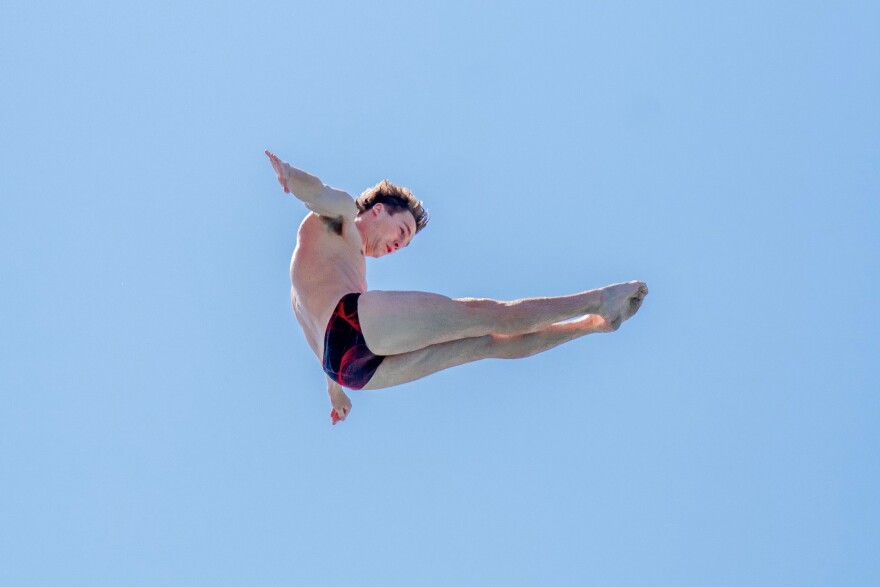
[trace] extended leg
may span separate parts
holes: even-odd
[[[454,300],[441,295],[421,292],[373,291],[364,292],[359,299],[359,318],[367,345],[375,354],[396,355],[455,340],[492,334],[513,335],[535,332],[556,323],[587,314],[600,315],[615,327],[635,313],[648,291],[645,283],[634,281],[567,296],[523,299],[509,302],[484,299],[464,299]]]
[[[409,382],[448,368],[487,358],[503,358],[507,359],[527,357],[550,349],[561,344],[591,333],[613,331],[614,327],[598,315],[590,315],[574,321],[549,325],[540,331],[517,335],[490,335],[461,339],[438,344],[407,353],[387,356],[364,389],[381,389]]]

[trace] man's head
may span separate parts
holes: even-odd
[[[355,200],[359,211],[356,222],[365,246],[365,255],[379,257],[407,246],[414,236],[428,224],[429,216],[421,201],[417,200],[407,188],[395,185],[384,179],[383,181],[365,191]]]

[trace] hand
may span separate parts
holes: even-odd
[[[351,410],[352,405],[350,400],[341,387],[337,383],[332,381],[328,377],[328,393],[332,406],[330,414],[331,422],[334,426],[338,422],[346,419]]]
[[[278,180],[282,187],[285,193],[290,193],[290,190],[287,185],[287,181],[290,176],[290,166],[268,150],[264,151],[270,160],[271,164],[277,175]]]

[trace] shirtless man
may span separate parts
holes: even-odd
[[[567,296],[501,301],[486,299],[453,299],[433,293],[367,290],[365,256],[381,257],[406,247],[428,221],[427,212],[408,190],[385,181],[363,192],[355,201],[348,193],[324,185],[319,179],[284,162],[266,150],[283,190],[300,199],[311,212],[300,225],[291,264],[291,303],[308,342],[326,372],[332,424],[347,418],[352,404],[342,389],[378,389],[402,384],[454,366],[486,358],[517,358],[529,356],[591,333],[614,331],[637,311],[648,291],[645,283],[633,281]]]

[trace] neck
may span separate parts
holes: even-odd
[[[367,238],[366,232],[367,228],[364,223],[361,216],[359,215],[354,219],[354,224],[358,231],[361,240],[362,248],[361,246],[362,252],[366,255],[370,254],[367,250]]]

